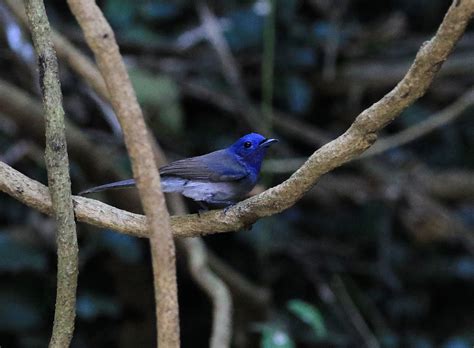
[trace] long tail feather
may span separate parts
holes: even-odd
[[[129,179],[125,180],[102,185],[85,190],[79,193],[79,195],[83,195],[102,191],[110,189],[118,189],[131,187],[135,186],[135,180],[133,179]]]

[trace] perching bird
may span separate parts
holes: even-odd
[[[259,176],[262,162],[269,146],[279,141],[275,139],[267,139],[258,133],[251,133],[244,136],[227,148],[204,155],[178,160],[160,168],[161,184],[163,192],[177,192],[198,202],[225,206],[231,205],[246,195],[255,186]],[[130,179],[103,185],[89,189],[79,194],[86,194],[110,189],[131,187],[135,185],[135,179]]]

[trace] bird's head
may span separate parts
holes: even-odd
[[[239,160],[247,165],[249,165],[254,169],[258,171],[260,170],[260,167],[267,150],[270,146],[279,141],[276,139],[268,139],[261,135],[257,133],[251,133],[242,137],[229,147],[228,150],[232,153],[237,156]]]

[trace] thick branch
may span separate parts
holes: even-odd
[[[65,130],[64,113],[58,73],[58,63],[51,39],[51,33],[43,1],[39,0],[25,0],[29,24],[38,58],[40,84],[46,118],[46,165],[48,173],[49,191],[51,197],[53,214],[58,228],[57,237],[58,256],[57,289],[54,322],[50,347],[68,347],[71,341],[74,329],[76,294],[78,271],[78,249],[71,191],[71,187]]]
[[[424,93],[439,67],[440,62],[444,61],[463,32],[474,10],[474,0],[466,0],[451,6],[435,37],[421,48],[412,67],[402,81],[380,101],[359,115],[353,125],[343,135],[322,147],[311,156],[304,165],[287,180],[281,184],[230,208],[226,211],[212,211],[199,215],[195,214],[171,218],[171,225],[175,236],[187,237],[213,233],[234,231],[240,229],[262,217],[278,213],[291,206],[308,190],[313,186],[321,175],[355,158],[367,148],[375,139],[375,132],[383,127],[405,108],[411,104]],[[121,232],[143,237],[148,235],[145,221],[143,216],[128,213],[90,199],[75,197],[77,219],[102,227],[109,227]],[[26,204],[46,212],[48,204],[44,196],[32,190],[45,187],[31,180],[4,164],[0,164],[0,188]],[[24,190],[21,195],[15,189],[15,183]],[[96,215],[93,209],[101,209],[101,215]],[[7,172],[9,177],[4,177]]]
[[[68,4],[83,30],[87,42],[94,53],[97,62],[108,89],[111,103],[120,121],[124,134],[125,143],[131,158],[133,171],[145,213],[148,218],[149,227],[153,232],[150,237],[155,285],[155,299],[157,303],[157,314],[158,346],[163,347],[179,347],[179,319],[177,295],[175,256],[175,250],[169,221],[169,217],[163,194],[160,187],[160,179],[149,140],[143,116],[114,36],[114,33],[94,0],[68,0]]]

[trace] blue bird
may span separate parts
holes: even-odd
[[[268,139],[258,133],[251,133],[244,136],[227,148],[199,156],[184,159],[173,162],[160,168],[161,184],[163,192],[177,192],[196,201],[201,204],[205,203],[222,206],[228,206],[243,198],[257,184],[263,159],[269,146],[278,141],[277,139]],[[111,189],[131,187],[135,185],[135,179],[129,179],[92,188],[80,193],[85,194]]]

